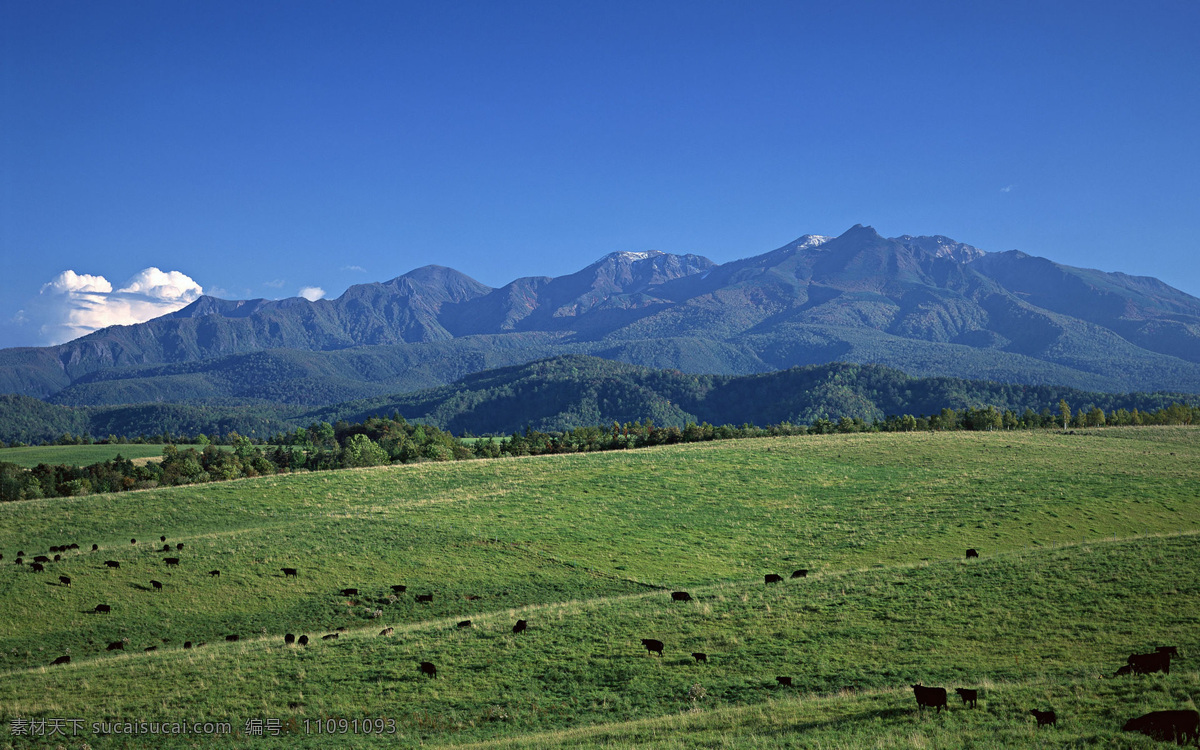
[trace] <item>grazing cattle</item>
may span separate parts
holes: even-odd
[[[211,570],[207,573],[212,577],[219,577],[220,575],[220,571],[218,570]]]
[[[308,635],[302,635],[298,638],[297,643],[301,646],[307,646],[309,641]]]
[[[332,633],[322,636],[322,640],[333,640],[339,638],[339,633]]]
[[[53,556],[53,562],[57,562],[61,561],[61,555],[57,554]]]
[[[136,545],[136,538],[131,538],[131,544]]]
[[[391,590],[395,593],[402,593],[406,592],[407,585],[399,584],[397,585],[392,585]]]
[[[232,635],[227,635],[224,639],[228,642],[234,642],[239,641],[239,635],[234,634]]]
[[[776,679],[777,683],[781,686],[788,687],[792,687],[792,678],[789,676],[777,676]]]
[[[169,558],[164,558],[163,561],[168,567],[177,567],[180,562],[180,558],[171,557]]]
[[[1178,656],[1178,651],[1176,646],[1159,646],[1154,650],[1158,653],[1164,653],[1169,654],[1172,656]]]
[[[394,627],[387,627],[380,631],[379,636],[387,636],[392,635],[394,631]]]
[[[472,626],[471,620],[465,620],[457,623],[457,628],[468,628]]]
[[[1155,652],[1144,654],[1133,654],[1128,657],[1127,662],[1132,668],[1134,674],[1148,674],[1156,672],[1162,672],[1170,675],[1170,666],[1171,654],[1167,652]]]
[[[52,663],[52,665],[65,664],[70,662],[71,658],[69,655],[65,655],[56,658]]]
[[[295,568],[281,568],[280,570],[284,573],[285,577],[298,577],[298,570]]]
[[[50,552],[59,552],[61,548],[58,546],[50,546],[49,549]]]
[[[18,551],[17,554],[18,557],[24,557],[26,553],[23,551]]]
[[[939,687],[926,687],[918,683],[911,686],[914,691],[918,706],[919,711],[926,707],[934,707],[939,712],[944,708],[948,709],[947,700],[947,692],[945,688]]]
[[[424,661],[419,664],[420,672],[432,678],[436,677],[437,671],[435,665],[430,662]]]
[[[76,543],[70,543],[72,544],[68,545],[67,549],[79,549],[79,545]]]
[[[151,580],[150,582],[152,586],[155,590],[162,590],[163,584],[156,580]]]
[[[24,563],[23,558],[19,556],[15,559],[14,564],[17,565],[23,565]]]
[[[416,601],[419,602],[432,603],[433,599],[433,595],[431,594],[416,595]]]
[[[527,627],[527,620],[521,619],[516,622],[511,631],[515,634],[521,633],[525,631]]]
[[[1113,677],[1128,675],[1133,673],[1133,665],[1127,664],[1122,666],[1114,673]]]
[[[1056,727],[1057,717],[1053,710],[1043,711],[1033,709],[1029,712],[1035,716],[1038,728],[1044,725],[1051,725]]]
[[[661,656],[663,655],[664,643],[656,639],[641,639],[641,643],[646,647],[649,653],[657,653]]]
[[[91,549],[93,550],[91,551],[98,551],[98,546],[97,544],[93,544]]]
[[[160,536],[160,541],[165,542],[166,540],[165,534],[164,536]]]
[[[185,543],[177,543],[176,546],[176,550],[178,551],[183,549],[185,545],[183,544]]]
[[[774,574],[767,574],[763,577],[766,584],[781,582],[783,581],[782,575]]]
[[[1127,721],[1123,727],[1123,731],[1137,731],[1159,741],[1173,741],[1181,747],[1190,739],[1194,742],[1200,741],[1200,713],[1193,709],[1155,711]]]
[[[690,601],[693,599],[688,592],[684,591],[676,591],[671,594],[673,601]]]
[[[111,569],[119,569],[120,565],[119,561],[110,560],[103,562],[105,566]]]
[[[358,594],[358,588],[345,588],[340,591],[341,595],[346,596],[352,596]]]
[[[94,611],[96,613],[111,613],[111,606],[106,604],[99,604],[95,606]]]
[[[957,688],[956,692],[962,700],[964,705],[969,705],[974,708],[977,704],[978,689],[971,689]]]
[[[67,576],[59,576],[59,579],[62,584],[66,586],[71,586],[71,578]]]
[[[30,565],[30,569],[34,572],[44,572],[44,566],[40,563],[35,562]]]
[[[284,638],[285,642],[285,645],[293,645],[295,641],[295,635],[291,633],[287,633]]]
[[[191,649],[193,645],[191,641],[185,641],[184,645],[184,649]]]
[[[38,563],[47,563],[51,561],[50,558],[44,555],[38,555],[33,558],[33,562]]]
[[[979,555],[976,549],[972,548],[966,550],[965,557],[968,558],[978,558]]]
[[[690,655],[692,655],[696,662],[707,662],[707,654],[703,652],[694,652]]]
[[[791,579],[802,578],[806,578],[808,570],[806,569],[796,569],[791,575]]]
[[[108,644],[106,648],[107,651],[124,650],[124,641],[116,641]]]

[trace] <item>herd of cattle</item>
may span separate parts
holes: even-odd
[[[1181,746],[1190,739],[1200,747],[1200,713],[1191,709],[1156,711],[1131,719],[1124,724],[1123,730],[1139,732],[1156,739],[1175,742]],[[1154,652],[1129,655],[1125,664],[1117,669],[1112,677],[1158,673],[1169,674],[1171,658],[1179,655],[1176,646],[1158,646]],[[948,708],[946,687],[927,687],[919,683],[912,686],[919,713],[928,707],[938,712]],[[27,567],[32,573],[44,572],[47,564],[61,561],[63,552],[81,549],[77,543],[49,547],[52,558],[47,555],[36,555]],[[1037,726],[1057,726],[1057,716],[1054,710],[1030,709]],[[955,688],[965,707],[976,708],[979,691],[973,688]],[[657,638],[644,638],[640,641],[649,654],[663,656],[666,645]],[[308,646],[309,636],[286,633],[283,642],[288,646]],[[434,663],[423,661],[417,666],[420,673],[432,679],[438,675]],[[675,591],[670,593],[673,602],[689,602],[695,600],[687,591]],[[764,585],[784,582],[782,575],[772,573],[764,575]],[[279,570],[286,579],[300,576],[298,568],[284,567]],[[111,604],[99,603],[91,611],[97,614],[111,614]],[[128,639],[108,643],[106,651],[124,650]],[[527,630],[528,622],[520,618],[512,628],[514,635]],[[776,676],[776,681],[780,687],[792,687],[792,676]],[[164,557],[163,562],[166,567],[178,567],[182,560],[177,557]],[[419,603],[432,603],[433,594],[417,594],[414,600]],[[338,627],[336,632],[323,635],[321,640],[336,640],[346,627]],[[358,588],[342,588],[338,593],[346,597],[359,595]],[[699,663],[708,661],[708,654],[693,651],[690,655]],[[792,579],[807,578],[808,569],[796,569],[791,575]],[[65,655],[53,659],[52,665],[69,664],[72,657]],[[398,584],[390,586],[394,595],[406,593],[407,585]],[[25,565],[25,551],[18,551],[14,565]],[[103,565],[110,569],[120,569],[120,561],[106,560]],[[155,592],[163,589],[163,582],[151,579],[149,583]],[[160,536],[161,552],[172,551],[164,536]],[[59,576],[60,584],[70,587],[73,580],[67,576]],[[472,627],[471,619],[457,622],[459,629]],[[966,558],[979,558],[977,549],[966,550]],[[379,636],[390,636],[395,631],[391,626],[380,631]],[[224,637],[227,642],[238,642],[240,635],[231,634]],[[218,569],[206,572],[212,578],[221,576]],[[182,551],[185,545],[178,542],[173,550]],[[192,641],[185,641],[184,649],[194,648]],[[148,652],[157,650],[157,644],[143,649]],[[99,545],[92,544],[91,551],[99,551]],[[207,645],[201,640],[196,647]],[[131,546],[138,542],[133,537]]]

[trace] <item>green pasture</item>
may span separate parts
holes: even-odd
[[[12,463],[28,468],[33,468],[40,464],[79,466],[85,466],[110,460],[119,455],[127,459],[150,458],[161,458],[164,445],[159,444],[94,444],[90,445],[72,445],[32,446],[0,449],[0,462]]]
[[[7,735],[16,717],[229,721],[239,733],[248,718],[278,718],[293,736],[204,738],[203,745],[308,747],[482,743],[486,746],[907,747],[1154,746],[1119,731],[1124,719],[1155,708],[1193,708],[1200,683],[1200,429],[1112,428],[1072,436],[1049,432],[874,434],[747,440],[609,453],[403,466],[268,477],[188,487],[0,505],[0,714],[7,742],[20,748],[37,742]],[[980,708],[918,717],[909,684],[981,687]],[[1169,674],[1108,679],[1128,654],[1160,644],[1178,645],[1182,656]],[[304,723],[329,718],[395,720],[396,735],[304,735]],[[184,747],[197,739],[93,737],[70,746]],[[40,574],[10,562],[72,541],[82,546]],[[1062,715],[1058,731],[1035,731],[1027,709],[1049,707]],[[314,639],[306,649],[283,645],[286,631]],[[664,657],[648,655],[641,638],[663,640]],[[437,664],[436,680],[418,673],[421,660]],[[672,590],[687,590],[695,601],[672,602]],[[518,617],[530,622],[525,634],[510,632]],[[783,574],[782,584],[764,585],[765,573]],[[107,652],[106,645],[124,638],[126,651]],[[979,549],[979,560],[962,559],[967,547]],[[69,652],[71,664],[48,665]]]

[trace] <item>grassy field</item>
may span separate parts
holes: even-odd
[[[163,444],[95,444],[88,445],[38,446],[0,449],[0,462],[8,462],[28,468],[32,468],[43,463],[53,465],[85,466],[109,460],[119,455],[127,459],[162,458]]]
[[[2,745],[39,745],[8,730],[13,718],[85,718],[89,724],[65,747],[301,746],[336,747],[476,744],[485,747],[907,747],[1156,746],[1148,739],[1118,731],[1125,719],[1156,708],[1193,708],[1200,689],[1200,429],[1131,427],[1068,436],[1051,432],[841,435],[713,443],[614,453],[419,465],[272,477],[190,487],[0,505],[0,718],[5,724]],[[181,721],[228,721],[236,734],[221,738],[92,736],[91,721]],[[919,716],[909,684],[981,688],[980,707]],[[1181,655],[1170,674],[1108,679],[1129,653],[1178,644]],[[72,541],[82,545],[40,574],[10,563],[18,550],[31,556]],[[244,735],[248,719],[279,720],[287,740]],[[1058,730],[1036,730],[1028,709],[1053,707],[1060,715]],[[345,736],[316,732],[325,719],[350,721]],[[395,731],[381,736],[351,723],[370,719]],[[314,639],[306,648],[284,646],[287,631]],[[648,654],[642,638],[663,640],[663,657]],[[418,672],[421,660],[438,665],[435,680]],[[694,601],[672,602],[672,590],[688,590]],[[782,584],[764,585],[765,573],[783,574]],[[526,633],[510,632],[517,618],[529,620]],[[107,652],[107,644],[124,639],[125,651]],[[69,652],[71,664],[49,666]]]

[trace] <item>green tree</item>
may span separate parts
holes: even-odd
[[[1064,433],[1067,430],[1072,416],[1071,410],[1067,402],[1064,399],[1059,401],[1059,411],[1062,419],[1063,429]]]

